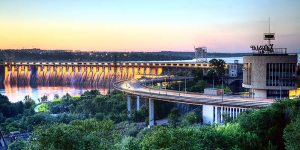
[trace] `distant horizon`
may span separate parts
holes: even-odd
[[[35,50],[33,49],[42,50],[57,51],[64,50],[68,51],[69,50],[73,51],[88,52],[118,52],[122,53],[123,52],[140,52],[142,53],[147,52],[151,52],[149,53],[154,52],[154,53],[157,52],[189,52],[194,53],[194,51],[179,51],[181,50],[175,51],[169,50],[153,51],[105,51],[89,50],[84,51],[82,50],[66,49],[42,49],[38,48],[26,49],[27,48],[21,49],[11,49],[13,48],[7,49],[1,49],[0,47],[0,50]],[[243,53],[253,53],[251,52],[209,52],[209,51],[206,53],[232,53],[236,54]]]
[[[0,49],[29,49],[34,47],[42,49],[68,49],[86,51],[132,51],[155,52],[168,50],[175,51],[193,51],[193,47],[207,47],[209,52],[251,53],[250,45],[259,45],[268,43],[263,38],[263,34],[269,32],[269,16],[271,19],[271,25],[270,32],[275,34],[276,40],[272,42],[275,47],[287,48],[289,53],[295,53],[300,51],[300,15],[299,11],[300,1],[296,0],[283,1],[279,0],[274,0],[232,1],[228,0],[222,1],[199,1],[195,0],[183,1],[159,1],[155,0],[150,2],[133,0],[123,1],[100,1],[96,0],[84,1],[58,0],[60,1],[18,0],[12,1],[4,0],[0,2]]]

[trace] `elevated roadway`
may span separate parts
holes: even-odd
[[[160,100],[167,101],[185,103],[189,104],[204,105],[224,106],[250,108],[253,107],[264,107],[269,105],[275,101],[273,99],[251,98],[244,98],[240,96],[222,96],[214,96],[206,95],[195,93],[188,93],[171,90],[158,89],[152,88],[145,86],[146,84],[154,82],[163,82],[166,80],[163,78],[157,78],[153,79],[147,78],[137,79],[127,80],[121,81],[114,83],[114,88],[129,94],[134,95]],[[185,80],[185,77],[176,77],[172,80]]]
[[[147,87],[146,84],[152,83],[165,82],[166,78],[163,76],[155,76],[155,78],[144,78],[145,74],[144,77],[139,79],[135,79],[119,81],[114,83],[114,88],[121,91],[127,93],[127,108],[129,112],[131,111],[131,95],[137,95],[137,109],[139,109],[139,96],[149,98],[149,127],[154,126],[154,99],[159,100],[182,103],[191,104],[202,105],[202,111],[203,123],[223,123],[224,119],[223,118],[224,115],[227,115],[232,118],[236,118],[241,112],[249,108],[254,108],[268,106],[275,101],[273,99],[251,98],[246,98],[238,96],[215,96],[205,95],[197,93],[188,93],[172,90],[154,89],[156,88]],[[173,81],[186,80],[186,77],[173,77],[172,79]],[[130,113],[128,114],[130,117]]]

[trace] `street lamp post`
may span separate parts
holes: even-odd
[[[223,85],[223,72],[222,75],[222,104],[223,102],[223,96],[224,92]]]
[[[180,80],[179,82],[179,97],[180,95]]]
[[[186,70],[185,72],[185,94],[186,92]]]
[[[166,76],[165,78],[165,92],[167,93],[166,89],[167,85],[166,84],[167,84],[166,80]]]
[[[214,88],[214,76],[215,72],[213,70],[213,90]],[[222,78],[222,80],[223,80],[223,79]],[[223,83],[223,82],[222,81],[222,83]]]

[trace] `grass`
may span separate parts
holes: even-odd
[[[52,101],[53,102],[62,102],[63,101],[62,97],[61,99],[57,99]],[[77,99],[81,97],[82,96],[74,96],[71,98],[76,98]]]
[[[41,103],[43,104],[39,104],[35,106],[38,107],[37,112],[42,112],[49,111],[49,107],[48,103]],[[65,99],[61,98],[60,99],[56,99],[51,102],[58,102],[59,103],[63,101]],[[79,100],[81,96],[73,96],[72,98]]]
[[[38,112],[44,112],[49,111],[49,105],[47,103],[43,103],[42,105],[41,103],[38,109]]]
[[[64,99],[55,99],[57,100],[53,100],[53,102],[60,102]]]

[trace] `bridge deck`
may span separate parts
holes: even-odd
[[[145,97],[150,98],[161,100],[175,102],[185,103],[201,105],[205,104],[206,105],[226,106],[239,107],[249,108],[252,107],[262,107],[270,105],[275,100],[271,99],[251,98],[246,98],[230,96],[224,96],[222,100],[222,96],[214,96],[204,95],[193,93],[188,93],[180,92],[180,94],[179,95],[179,91],[169,90],[155,89],[144,86],[146,82],[147,83],[153,82],[150,80],[152,79],[139,79],[137,80],[129,80],[121,81],[114,83],[114,88],[125,92],[129,94]],[[154,79],[153,83],[154,82],[162,82],[165,80],[163,79]],[[174,80],[184,80],[184,78],[174,78]]]
[[[0,65],[4,66],[11,65],[16,65],[16,66],[20,65],[24,66],[24,65],[28,66],[33,65],[41,65],[60,66],[78,66],[82,65],[87,66],[130,66],[135,67],[133,66],[142,67],[140,66],[147,67],[175,67],[194,68],[210,68],[212,67],[208,64],[210,63],[193,63],[173,62],[21,62],[17,61],[19,62],[0,62]],[[227,65],[225,65],[225,68],[227,68]]]

